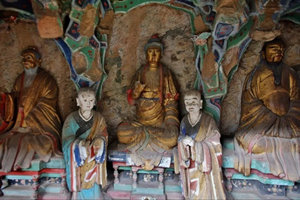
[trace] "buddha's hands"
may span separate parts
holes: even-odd
[[[32,131],[33,130],[29,127],[18,127],[16,130],[17,132],[22,133],[31,133]]]
[[[166,130],[164,128],[149,126],[146,127],[146,128],[149,133],[154,135],[159,136],[163,134],[164,134],[164,130]]]
[[[140,95],[141,93],[144,89],[146,85],[141,83],[139,82],[141,81],[136,81],[134,86],[133,93],[132,97],[135,99],[137,99]]]
[[[290,97],[285,93],[276,93],[269,95],[267,99],[266,97],[263,101],[266,107],[270,110],[275,114],[279,116],[282,116],[287,114],[290,108]]]

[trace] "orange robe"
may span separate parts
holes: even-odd
[[[281,80],[281,84],[277,86],[274,83],[274,76],[272,72],[264,62],[259,68],[248,76],[245,82],[242,101],[242,115],[239,129],[235,137],[235,149],[236,153],[235,168],[246,175],[250,175],[250,171],[251,161],[254,157],[262,159],[268,163],[272,174],[288,180],[296,181],[300,180],[300,91],[299,84],[295,73],[288,66],[283,66]]]
[[[7,172],[21,168],[28,168],[35,154],[37,155],[39,159],[48,162],[51,156],[57,155],[61,155],[60,147],[61,142],[60,141],[61,122],[58,113],[57,105],[58,95],[58,88],[55,80],[47,73],[43,70],[39,68],[36,77],[29,88],[24,88],[24,72],[16,80],[13,90],[13,95],[17,103],[18,111],[14,125],[14,127],[10,130],[0,134],[0,162],[1,164],[0,169]],[[16,129],[20,127],[30,127],[32,131],[30,132],[20,132]]]

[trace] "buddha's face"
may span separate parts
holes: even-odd
[[[146,55],[147,53],[147,60],[151,67],[152,66],[157,66],[158,63],[160,59],[161,53],[161,49],[158,47],[149,47],[147,50]]]
[[[272,44],[268,44],[265,49],[264,56],[266,60],[270,63],[276,63],[281,62],[281,61],[283,57],[283,50],[284,50],[282,45],[279,43],[270,43]]]
[[[185,107],[188,112],[191,113],[197,113],[201,110],[202,106],[202,101],[200,97],[195,95],[186,95],[184,98]]]
[[[86,91],[88,92],[83,92],[79,94],[77,98],[76,97],[77,105],[81,108],[79,109],[83,112],[87,111],[91,111],[95,105],[96,97],[95,99],[95,94],[92,92]]]
[[[40,62],[40,59],[37,59],[35,54],[32,52],[27,52],[22,55],[23,58],[22,63],[25,69],[32,69],[38,66],[39,66]]]

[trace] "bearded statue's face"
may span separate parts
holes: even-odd
[[[36,58],[36,55],[32,52],[27,52],[22,55],[23,58],[22,63],[25,69],[32,69],[40,65],[41,61],[40,59]]]
[[[272,63],[278,63],[282,61],[283,57],[283,50],[284,52],[283,46],[279,43],[270,43],[272,44],[268,44],[265,49],[264,56],[267,61],[267,62]]]

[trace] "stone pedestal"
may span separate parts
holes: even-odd
[[[172,154],[163,157],[161,163],[157,166],[151,170],[145,170],[141,167],[134,164],[131,160],[129,153],[116,150],[111,150],[108,155],[108,161],[112,162],[114,170],[114,181],[113,185],[109,188],[107,192],[110,197],[114,199],[158,199],[183,199],[181,192],[181,190],[179,174],[175,174],[174,171],[173,164],[170,162],[164,162],[164,160],[172,160]]]
[[[227,139],[229,138],[223,140],[223,164],[222,164],[225,181],[227,189],[231,194],[234,199],[300,199],[300,180],[296,182],[291,181],[282,179],[276,176],[272,175],[267,162],[261,159],[252,159],[251,166],[251,173],[249,176],[245,176],[234,169],[234,159],[235,157],[233,139]]]
[[[42,161],[35,159],[31,162],[31,167],[26,169],[5,173],[0,171],[0,175],[2,180],[2,188],[3,195],[0,199],[53,199],[70,199],[70,194],[67,189],[66,184],[65,176],[66,176],[64,160],[62,157],[53,157],[50,161],[46,163]]]

